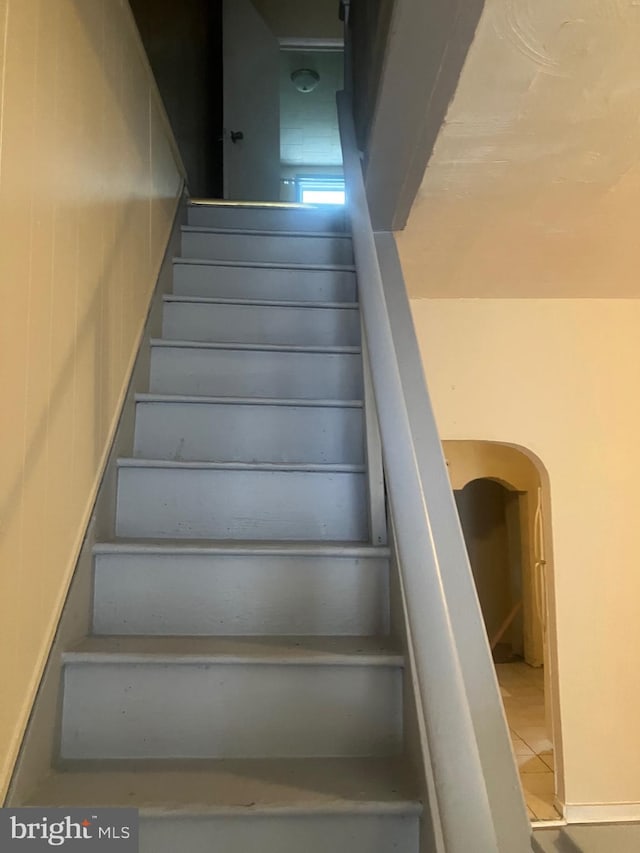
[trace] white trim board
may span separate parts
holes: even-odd
[[[640,802],[622,802],[620,803],[565,803],[563,809],[566,824],[601,823],[640,821]]]

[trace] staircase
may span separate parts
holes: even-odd
[[[392,853],[418,853],[421,808],[405,754],[402,651],[390,627],[389,550],[372,546],[363,403],[363,368],[351,240],[340,211],[191,205],[181,253],[174,266],[174,293],[164,299],[163,339],[151,341],[150,392],[137,396],[134,457],[119,461],[115,540],[96,547],[92,635],[65,655],[59,762],[26,805],[134,806],[140,809],[142,853]]]

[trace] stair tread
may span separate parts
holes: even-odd
[[[155,636],[94,636],[86,638],[72,650],[63,654],[63,660],[67,663],[89,662],[93,663],[165,661],[190,664],[198,662],[269,664],[362,665],[403,666],[403,656],[394,646],[393,640],[388,637],[316,636]]]
[[[231,260],[200,258],[173,257],[173,265],[185,264],[194,265],[223,266],[292,270],[315,270],[328,271],[351,272],[355,273],[355,265],[351,264],[329,264],[286,262],[251,261],[247,260]]]
[[[345,213],[345,206],[340,204],[324,204],[320,205],[300,202],[280,201],[275,202],[266,200],[260,201],[247,201],[205,198],[191,198],[186,206],[194,208],[237,209],[249,210],[256,209],[267,209],[275,212],[279,210],[315,213]]]
[[[309,353],[338,354],[360,354],[362,348],[350,346],[314,346],[280,345],[253,343],[221,343],[201,341],[152,338],[149,344],[153,347],[182,348],[223,350],[258,351]]]
[[[318,399],[231,397],[225,397],[151,393],[136,393],[135,398],[136,402],[185,403],[235,405],[296,407],[315,408],[362,408],[363,400]]]
[[[139,539],[115,539],[96,544],[93,549],[93,553],[165,553],[225,554],[238,555],[252,554],[259,555],[278,555],[299,556],[310,555],[362,557],[388,557],[391,550],[387,547],[339,543],[309,542],[305,543],[291,542],[221,540]]]
[[[258,229],[236,228],[228,228],[201,226],[185,225],[181,227],[182,233],[187,232],[206,233],[224,235],[257,236],[295,238],[302,237],[333,239],[352,240],[352,235],[343,231],[320,231],[316,232],[306,231],[291,231]]]
[[[404,761],[396,759],[362,758],[304,759],[156,760],[74,761],[51,773],[32,794],[26,805],[75,806],[133,806],[145,812],[228,813],[294,812],[299,814],[329,812],[381,811],[419,814],[422,810],[410,773]]]
[[[118,468],[135,468],[181,470],[221,470],[288,472],[313,473],[366,473],[366,466],[353,464],[311,463],[313,464],[250,462],[176,461],[172,460],[129,457],[130,458],[118,458],[117,463]]]
[[[163,296],[164,303],[182,303],[234,305],[262,307],[315,309],[322,310],[326,309],[354,311],[359,309],[358,302],[333,302],[290,300],[251,299],[243,298],[187,296],[167,294]]]

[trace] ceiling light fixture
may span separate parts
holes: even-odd
[[[314,70],[306,68],[302,68],[294,71],[291,75],[291,79],[296,89],[302,93],[308,93],[314,90],[317,86],[320,80],[319,74]]]

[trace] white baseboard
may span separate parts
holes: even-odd
[[[640,802],[624,802],[622,803],[565,803],[563,807],[564,818],[568,824],[587,823],[606,823],[640,821]]]

